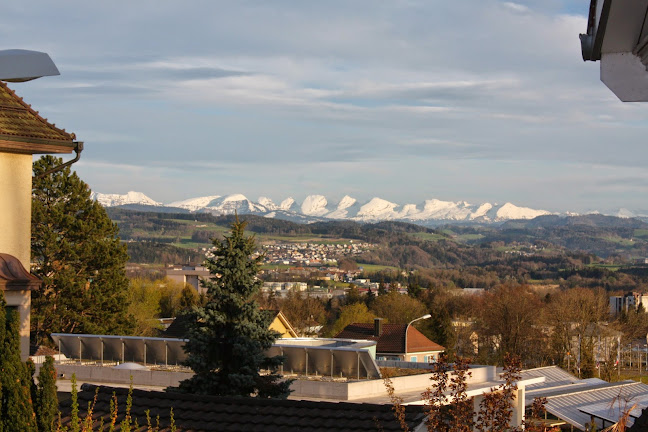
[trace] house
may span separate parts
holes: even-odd
[[[175,266],[165,270],[166,277],[174,281],[192,286],[199,294],[206,293],[207,289],[201,286],[201,280],[210,278],[212,276],[209,270],[203,266]]]
[[[638,309],[640,305],[643,307],[644,311],[648,311],[648,295],[637,292],[633,292],[620,296],[609,296],[609,308],[611,316],[615,316],[625,312]]]
[[[600,72],[601,80],[621,101],[628,102],[632,101],[637,102],[648,101],[648,28],[645,24],[645,18],[648,11],[648,2],[644,1],[610,0],[591,0],[586,34],[580,34],[582,57],[584,61],[600,61]]]
[[[279,310],[265,310],[265,312],[272,316],[272,320],[269,326],[269,328],[280,333],[280,338],[294,338],[298,337],[296,332],[283,313]],[[161,337],[172,338],[176,338],[185,339],[188,331],[188,316],[181,316],[175,318],[171,324],[162,333]]]
[[[280,338],[297,338],[298,336],[296,332],[292,326],[289,322],[286,316],[279,310],[268,310],[274,317],[269,327],[271,330],[275,330],[280,334]]]
[[[335,338],[369,340],[377,342],[376,355],[378,360],[394,360],[414,362],[424,362],[431,363],[436,361],[445,348],[429,339],[414,327],[408,324],[383,324],[382,319],[376,318],[373,323],[354,323],[345,327]]]
[[[32,184],[32,154],[62,154],[76,152],[78,158],[84,143],[77,142],[74,134],[58,128],[51,124],[14,92],[3,81],[21,82],[47,75],[58,75],[58,71],[47,54],[21,50],[0,51],[0,256],[0,288],[9,307],[18,311],[20,319],[21,355],[25,360],[29,352],[29,344],[31,292],[39,286],[38,279],[29,274],[31,251],[31,206]],[[23,69],[22,75],[17,71]]]

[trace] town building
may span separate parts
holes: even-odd
[[[334,337],[344,339],[369,340],[377,342],[376,355],[378,360],[395,360],[399,361],[432,363],[437,361],[439,354],[443,352],[445,348],[429,339],[414,327],[408,324],[383,324],[382,319],[376,318],[373,323],[354,323],[347,326]]]
[[[202,286],[201,281],[209,278],[212,276],[209,270],[203,266],[174,266],[165,270],[166,277],[175,282],[192,286],[199,294],[206,293],[207,289]]]

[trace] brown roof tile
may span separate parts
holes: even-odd
[[[75,135],[57,127],[50,123],[29,105],[4,83],[0,81],[0,143],[14,142],[24,144],[42,144],[54,146],[54,151],[71,152],[74,145]],[[26,149],[26,153],[31,152]]]
[[[270,432],[325,431],[336,432],[366,430],[401,431],[399,423],[395,420],[391,405],[364,404],[341,402],[318,402],[308,401],[204,396],[165,392],[133,390],[131,414],[138,419],[139,431],[146,431],[146,410],[150,410],[150,415],[155,426],[155,418],[160,415],[160,431],[169,431],[170,418],[169,413],[172,406],[177,429],[183,431],[259,431]],[[104,423],[108,423],[110,408],[110,400],[114,392],[116,396],[119,414],[117,425],[123,419],[128,389],[83,384],[78,397],[79,401],[80,417],[85,418],[88,402],[93,400],[96,390],[97,398],[92,417],[98,422],[104,416]],[[421,406],[407,406],[406,411],[406,420],[411,430],[423,422],[424,415]],[[61,403],[63,424],[69,424],[70,400]]]
[[[377,353],[391,353],[396,354],[435,351],[444,351],[444,347],[432,341],[415,328],[409,325],[407,341],[408,348],[405,352],[405,334],[406,324],[383,324],[383,331],[380,337],[374,336],[374,323],[353,323],[344,328],[335,338],[348,339],[356,339],[377,341],[377,345],[376,349]]]

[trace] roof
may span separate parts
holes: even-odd
[[[41,280],[28,272],[17,258],[9,254],[4,253],[0,253],[0,291],[27,291],[36,289],[41,285]]]
[[[534,368],[521,371],[521,375],[522,379],[541,377],[546,378],[543,382],[527,386],[527,391],[543,389],[559,386],[574,384],[578,383],[581,380],[558,366],[549,366],[545,367]]]
[[[160,335],[167,338],[178,338],[183,339],[187,337],[189,331],[191,320],[194,318],[189,314],[177,316],[166,329],[161,332]],[[280,310],[260,309],[271,317],[271,322],[276,318],[278,318],[291,334],[293,337],[297,337],[297,334],[292,326]]]
[[[0,150],[17,153],[31,154],[38,153],[71,153],[74,149],[76,136],[61,129],[50,123],[7,86],[4,82],[0,81]]]
[[[251,398],[220,397],[149,391],[133,389],[131,416],[136,417],[141,431],[146,431],[146,410],[150,410],[150,416],[154,424],[158,414],[160,421],[160,431],[170,431],[170,410],[172,407],[177,430],[190,431],[225,431],[262,430],[266,432],[319,431],[334,432],[368,430],[401,431],[399,423],[395,420],[391,405],[324,402]],[[104,416],[104,423],[109,422],[110,400],[113,394],[117,397],[118,415],[117,425],[123,419],[128,389],[83,384],[78,396],[79,400],[80,417],[85,418],[88,402],[92,402],[96,390],[97,398],[92,417],[98,423],[100,418]],[[424,420],[422,407],[408,407],[406,409],[406,419],[411,431]],[[64,424],[69,424],[70,400],[61,403],[61,407]]]
[[[374,336],[374,323],[353,323],[346,327],[334,338],[371,340],[377,342],[376,353],[390,353],[397,354],[436,351],[445,351],[444,347],[432,341],[415,328],[406,324],[382,324],[382,334],[378,337]],[[407,328],[407,350],[405,350],[405,332]]]
[[[591,421],[592,413],[598,417],[611,415],[618,410],[620,402],[622,409],[626,409],[625,404],[627,403],[629,409],[637,400],[644,400],[648,395],[648,385],[636,382],[631,382],[616,383],[603,388],[589,389],[572,393],[547,397],[546,410],[552,414],[568,422],[578,428],[584,430],[585,424]],[[596,414],[600,407],[605,407],[603,414]],[[640,404],[639,408],[645,408],[645,404]],[[629,421],[632,422],[632,416]]]

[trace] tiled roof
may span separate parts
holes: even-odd
[[[328,431],[333,432],[370,430],[401,431],[399,423],[395,420],[391,405],[364,404],[249,398],[215,397],[140,390],[133,390],[131,415],[137,418],[140,432],[146,430],[146,410],[150,410],[150,414],[154,427],[156,416],[160,417],[160,431],[170,431],[170,409],[173,408],[174,418],[178,431],[262,431],[267,432]],[[97,390],[97,398],[93,413],[93,417],[97,423],[102,416],[105,423],[109,423],[110,402],[113,392],[117,397],[119,418],[117,424],[123,419],[128,389],[122,388],[115,388],[83,384],[79,393],[80,417],[85,418],[88,402],[92,401]],[[410,430],[422,423],[424,416],[421,406],[406,406],[406,417]],[[64,424],[69,423],[70,401],[61,403]]]
[[[374,323],[353,323],[344,328],[335,338],[348,339],[358,339],[376,341],[377,345],[376,349],[377,353],[411,353],[433,351],[444,351],[444,347],[432,341],[415,328],[404,324],[382,324],[382,333],[380,337],[374,336]],[[405,331],[408,327],[407,346],[407,351],[404,350],[405,344]]]
[[[69,153],[74,146],[73,142],[76,138],[74,134],[58,128],[42,117],[18,96],[5,83],[0,81],[0,141],[5,141],[30,144],[43,144],[56,146]]]

